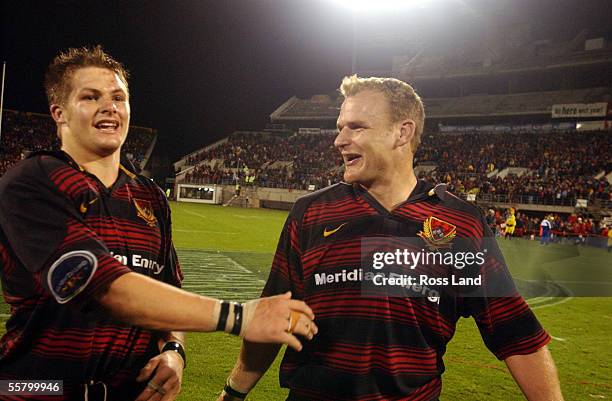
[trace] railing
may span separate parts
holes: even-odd
[[[492,194],[477,194],[476,196],[477,200],[486,202],[499,203],[533,204],[538,205],[567,206],[574,207],[576,204],[577,198],[566,198],[542,197],[530,195]],[[465,199],[466,195],[461,197]]]
[[[563,206],[574,207],[576,204],[577,198],[562,198],[558,199],[553,197],[541,197],[529,195],[489,194],[476,194],[476,200],[480,202],[489,203],[525,204],[556,206]],[[466,201],[469,195],[465,193],[454,194]],[[609,206],[612,206],[612,201],[604,201],[610,204]],[[591,205],[593,201],[589,200],[589,205]]]

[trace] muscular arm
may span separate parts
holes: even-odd
[[[105,293],[98,297],[98,302],[114,316],[122,321],[149,329],[161,331],[189,331],[210,332],[216,330],[220,312],[220,304],[218,300],[190,293],[136,273],[126,273],[112,282]],[[247,302],[244,306],[243,323],[240,335],[247,340],[265,343],[284,343],[299,351],[302,347],[300,341],[292,334],[286,332],[288,319],[292,311],[302,312],[303,323],[297,326],[294,332],[310,339],[317,330],[316,325],[312,322],[314,315],[311,309],[301,301],[290,299],[291,293]]]
[[[534,353],[525,355],[516,355],[508,357],[505,362],[510,372],[525,396],[530,401],[563,401],[562,395],[555,365],[548,349],[545,345]]]

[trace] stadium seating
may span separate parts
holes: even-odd
[[[333,147],[333,136],[326,134],[295,134],[290,136],[260,132],[237,132],[214,148],[210,148],[195,153],[186,163],[195,166],[190,169],[186,169],[177,177],[180,182],[222,184],[230,184],[251,174],[256,174],[256,185],[276,188],[307,189],[309,185],[315,185],[318,189],[336,181],[341,159]],[[217,159],[221,162],[212,166],[210,162]]]
[[[2,136],[0,142],[0,176],[12,165],[23,158],[29,152],[46,149],[59,149],[59,141],[57,137],[55,124],[49,115],[34,113],[28,113],[9,110],[4,110],[2,118]],[[127,140],[123,147],[123,152],[137,167],[144,168],[154,146],[156,137],[155,131],[149,128],[131,126]]]
[[[612,171],[609,155],[612,151],[608,132],[575,133],[517,133],[513,134],[480,132],[457,134],[426,134],[415,158],[416,165],[431,166],[421,170],[420,177],[437,182],[447,182],[451,190],[459,194],[475,193],[521,203],[555,204],[573,206],[577,198],[604,201],[611,200],[611,186],[604,175]],[[264,133],[243,133],[237,132],[217,147],[197,153],[193,161],[196,165],[178,176],[178,182],[232,184],[248,175],[256,175],[255,185],[296,189],[321,188],[341,178],[341,162],[338,152],[333,147],[334,134],[297,134],[287,136]],[[506,169],[522,167],[523,175],[508,174]]]

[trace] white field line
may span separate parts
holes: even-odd
[[[210,218],[208,216],[195,212],[187,210],[182,211],[188,214],[194,215],[205,219],[210,220]]]
[[[570,297],[561,297],[560,300],[549,304],[541,305],[530,306],[532,310],[541,309],[554,306],[557,306],[564,303],[569,301],[570,300],[574,298]]]
[[[212,296],[224,299],[243,300],[255,298],[259,297],[265,282],[252,272],[229,257],[221,254],[214,254],[203,252],[199,254],[191,254],[185,257],[179,257],[183,266],[184,276],[183,289],[204,295]]]
[[[233,218],[234,217],[245,219],[255,219],[264,220],[270,218],[267,216],[252,216],[248,215],[232,214]]]

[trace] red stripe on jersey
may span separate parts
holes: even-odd
[[[274,258],[272,265],[271,272],[280,275],[287,283],[289,280],[288,265],[285,253],[278,250]]]
[[[138,182],[137,185],[129,184],[129,185],[118,188],[112,192],[111,196],[116,199],[130,201],[135,198],[142,200],[151,202],[153,207],[155,203],[159,202],[163,195],[157,187],[152,184],[146,185],[149,183]]]
[[[58,189],[66,194],[71,197],[75,197],[82,192],[86,191],[90,188],[87,184],[88,177],[78,171],[72,170],[73,174],[72,174],[67,177],[58,185]]]
[[[526,355],[535,352],[550,342],[551,338],[542,328],[534,335],[517,342],[509,344],[501,348],[496,352],[496,356],[501,360],[505,359],[513,355]]]
[[[367,374],[372,371],[381,370],[388,374],[394,375],[410,373],[418,375],[431,375],[437,372],[436,352],[433,348],[423,349],[400,346],[381,346],[370,344],[357,344],[335,343],[330,347],[321,352],[314,353],[324,364],[345,372],[355,374]]]
[[[362,317],[371,320],[376,320],[406,324],[413,326],[423,325],[433,332],[450,340],[456,330],[453,323],[440,314],[438,310],[427,302],[419,299],[392,297],[387,298],[365,297],[361,294],[361,289],[358,287],[353,289],[342,289],[332,288],[319,291],[316,296],[308,296],[305,301],[313,310],[318,319],[328,319]]]
[[[360,237],[346,241],[340,241],[330,245],[326,244],[311,249],[302,256],[302,261],[304,277],[309,277],[314,273],[314,269],[320,268],[341,266],[360,265],[361,259],[361,242]]]
[[[119,227],[123,230],[126,229],[130,231],[134,231],[138,232],[151,234],[155,234],[159,237],[159,233],[152,227],[146,224],[143,220],[139,219],[137,221],[118,218],[110,216],[86,216],[85,221],[89,224],[93,226],[94,225],[97,227],[106,227],[108,228]]]
[[[292,220],[289,226],[290,242],[291,247],[294,252],[296,252],[297,255],[301,255],[301,250],[298,238],[297,229],[297,223],[293,220]]]
[[[314,202],[305,214],[302,221],[304,227],[308,227],[314,224],[320,224],[333,221],[337,221],[349,217],[373,215],[378,213],[372,206],[363,199],[359,197],[347,196],[337,201],[325,202]]]
[[[514,319],[526,312],[529,311],[529,307],[522,297],[505,297],[501,298],[488,298],[488,307],[485,312],[475,317],[487,323],[488,327],[494,320],[498,325]]]
[[[67,178],[71,176],[77,172],[71,167],[67,166],[63,166],[54,170],[49,174],[49,178],[58,186]]]

